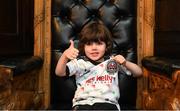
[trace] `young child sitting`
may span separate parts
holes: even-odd
[[[102,23],[98,22],[92,22],[84,27],[81,32],[79,40],[78,49],[74,47],[74,43],[71,39],[69,48],[64,51],[57,64],[55,72],[58,76],[70,76],[75,75],[77,88],[73,100],[73,109],[76,110],[120,110],[120,107],[118,103],[118,99],[120,98],[120,93],[118,85],[118,71],[120,70],[124,72],[129,75],[132,75],[133,77],[137,77],[142,75],[142,71],[140,67],[134,63],[131,62],[125,59],[122,55],[118,55],[110,56],[112,48],[112,39],[111,34],[107,28]],[[80,56],[80,58],[76,58]]]

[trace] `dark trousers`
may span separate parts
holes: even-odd
[[[114,110],[112,111],[117,110],[119,109],[116,107],[116,105],[108,103],[96,103],[92,105],[77,105],[73,107],[73,111],[75,111],[82,110],[80,111],[85,110]]]

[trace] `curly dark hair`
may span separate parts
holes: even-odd
[[[101,41],[105,42],[106,46],[106,50],[105,55],[107,55],[111,53],[112,45],[112,37],[111,33],[107,27],[101,22],[97,21],[92,21],[94,22],[91,22],[83,27],[83,29],[82,29],[80,34],[79,35],[79,43],[78,47],[80,54],[81,55],[85,55],[84,49],[84,45],[92,42],[101,42]]]

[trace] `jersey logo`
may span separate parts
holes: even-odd
[[[118,63],[117,62],[113,60],[109,60],[107,63],[106,69],[109,74],[115,74],[118,70]]]

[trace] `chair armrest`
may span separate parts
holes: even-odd
[[[37,109],[41,107],[43,102],[43,96],[44,96],[42,91],[39,91],[38,84],[39,86],[39,70],[40,70],[43,63],[43,61],[40,57],[34,56],[22,56],[20,57],[0,57],[0,108],[4,110],[4,109],[8,110],[12,110],[16,109],[20,110],[31,109]]]
[[[144,90],[143,91],[143,109],[148,109],[153,110],[151,109],[162,110],[179,110],[180,108],[180,94],[179,96],[180,88],[180,60],[167,58],[151,56],[149,56],[142,59],[142,66],[143,66],[146,83],[147,83]]]
[[[165,58],[161,57],[149,56],[145,57],[142,60],[142,66],[148,70],[152,72],[160,74],[169,78],[172,79],[172,75],[175,71],[180,70],[180,60],[174,59]]]
[[[41,67],[43,63],[43,61],[41,57],[35,56],[24,56],[22,57],[8,57],[0,58],[0,67],[9,69],[13,71],[13,76],[19,75],[26,72],[31,71],[35,69],[37,69]]]

